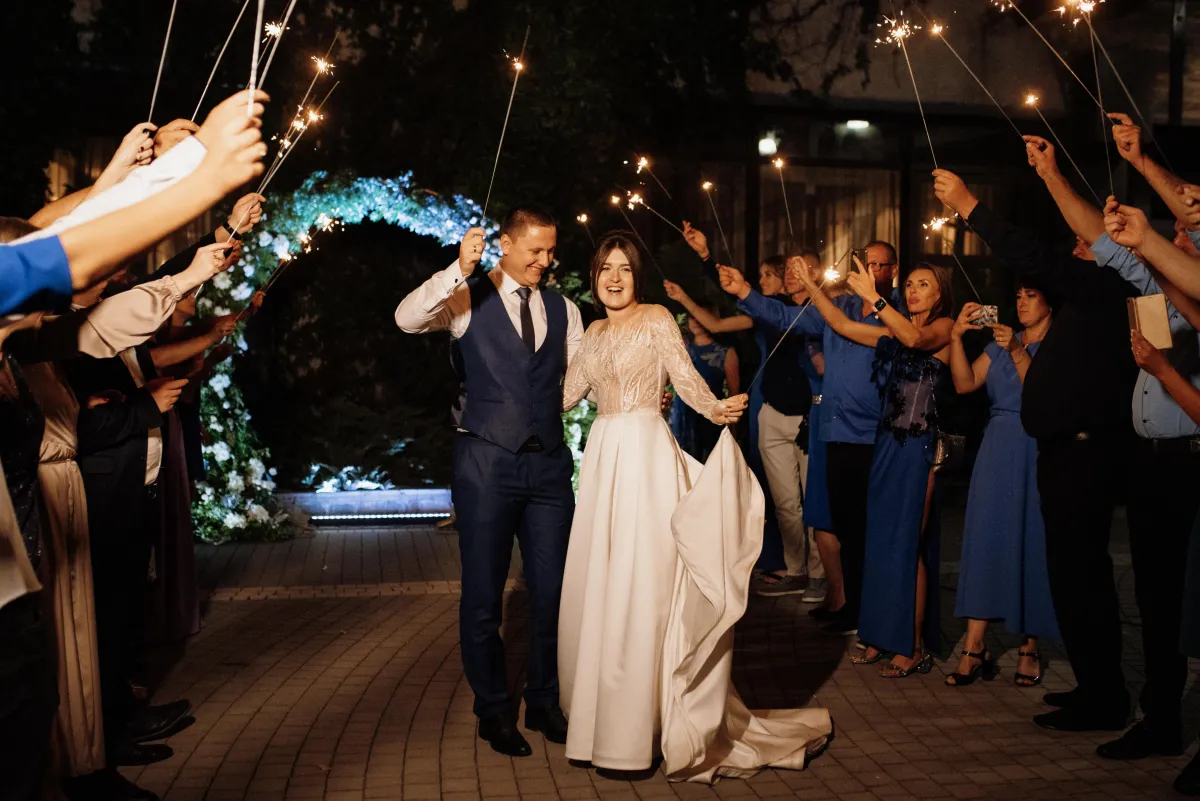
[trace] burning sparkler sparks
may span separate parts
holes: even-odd
[[[639,157],[636,173],[640,174],[643,169],[648,169],[650,164],[648,159],[645,157]]]
[[[840,280],[841,276],[840,272],[835,267],[829,267],[824,272],[824,278],[826,282],[836,282]]]
[[[333,69],[333,64],[325,59],[313,56],[312,59],[314,61],[318,74],[324,75],[329,73]]]
[[[621,198],[616,195],[612,195],[610,199],[611,204],[615,206],[619,206],[621,202]]]
[[[948,217],[936,216],[927,223],[923,223],[922,226],[925,230],[936,232],[940,231],[952,220]]]
[[[631,211],[638,205],[645,205],[644,199],[642,197],[639,193],[630,193],[628,197],[628,206]]]
[[[888,31],[885,37],[876,39],[876,44],[898,45],[902,45],[904,39],[911,37],[915,30],[920,30],[920,26],[914,26],[907,22],[899,19],[892,19],[885,16],[883,23],[877,23],[877,27],[887,27]]]
[[[650,160],[645,155],[638,158],[636,174],[640,174],[644,169],[668,198],[673,201],[671,194],[653,172],[651,168]]]
[[[524,66],[523,61],[530,33],[531,27],[527,26],[521,50],[520,55],[513,60],[514,74],[512,88],[493,165],[493,169],[484,203],[482,207],[482,213],[486,216],[496,176],[506,134],[520,77],[523,72]]]
[[[264,41],[272,39],[278,39],[282,36],[283,30],[282,24],[277,22],[269,22],[264,25]]]
[[[709,181],[703,182],[701,187],[703,191],[708,192],[713,188],[713,184]]]
[[[585,213],[577,216],[577,222],[586,225],[589,219],[588,215]]]

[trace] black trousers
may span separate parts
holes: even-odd
[[[1141,616],[1146,679],[1139,701],[1147,724],[1169,736],[1179,737],[1182,697],[1188,674],[1187,660],[1179,646],[1183,596],[1190,532],[1200,506],[1200,454],[1174,443],[1140,440],[1135,444],[1127,512],[1130,529],[1130,544],[1135,583],[1135,595]]]
[[[846,600],[844,615],[857,620],[861,603],[867,521],[867,492],[875,444],[838,443],[832,442],[828,444],[826,470],[830,510],[835,534],[839,542]]]
[[[510,566],[514,536],[520,545],[524,575],[531,601],[530,666],[524,695],[528,706],[557,705],[559,692],[557,664],[558,613],[574,504],[571,480],[573,469],[572,453],[564,444],[545,452],[514,454],[490,442],[461,434],[455,448],[453,493],[462,562],[462,594],[460,606],[460,644],[466,678],[475,695],[474,712],[481,717],[510,712],[512,705],[508,690],[504,644],[500,636],[504,588]]]
[[[129,682],[141,659],[140,649],[144,647],[146,618],[145,609],[147,578],[151,547],[156,529],[161,523],[161,500],[154,489],[148,488],[137,493],[123,508],[128,514],[119,520],[89,518],[95,606],[101,702],[105,743],[116,744],[126,739],[128,724],[137,708]],[[114,508],[109,498],[102,505],[98,498],[94,508]],[[88,491],[89,509],[93,508],[92,491]]]
[[[56,672],[48,623],[40,606],[40,593],[31,593],[17,598],[0,608],[0,801],[35,801],[40,798],[50,764],[51,730],[58,702]]]
[[[1108,551],[1111,523],[1118,493],[1124,489],[1128,472],[1129,438],[1117,434],[1080,440],[1039,441],[1037,476],[1044,521],[1049,582],[1064,647],[1077,681],[1078,689],[1095,711],[1104,714],[1128,708],[1129,698],[1121,667],[1121,634],[1118,605],[1112,562]]]

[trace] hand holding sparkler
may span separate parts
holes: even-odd
[[[468,230],[460,244],[459,255],[459,267],[464,277],[471,275],[481,260],[484,248],[486,232],[481,228],[476,227]]]
[[[965,220],[969,218],[970,214],[978,204],[978,200],[973,195],[959,176],[948,170],[939,169],[933,171],[935,197]]]
[[[1133,123],[1132,118],[1123,113],[1108,113],[1108,118],[1116,123],[1112,127],[1113,138],[1120,156],[1140,170],[1143,157],[1141,137],[1141,128]]]
[[[186,293],[208,281],[216,275],[229,269],[238,261],[241,253],[240,247],[231,247],[226,243],[215,243],[198,249],[190,265],[173,278],[180,293]]]
[[[706,235],[701,231],[693,227],[689,221],[683,220],[683,236],[688,245],[693,249],[702,260],[707,260],[711,254],[708,244]]]
[[[1187,183],[1181,183],[1176,187],[1176,191],[1186,209],[1183,215],[1182,220],[1190,231],[1200,230],[1200,187]]]
[[[245,90],[235,94],[217,106],[209,116],[196,136],[207,149],[207,154],[197,171],[208,175],[213,187],[219,190],[222,196],[253,179],[263,172],[262,160],[268,149],[262,141],[261,131],[263,103],[270,98],[265,92]],[[246,116],[243,111],[248,96],[254,101],[251,106],[252,116]]]
[[[1029,165],[1034,167],[1039,177],[1046,181],[1060,179],[1062,176],[1055,159],[1055,149],[1052,144],[1042,137],[1025,134],[1026,150]]]
[[[109,163],[93,185],[93,193],[98,193],[119,183],[135,169],[146,166],[152,161],[154,154],[154,145],[153,134],[158,128],[149,122],[143,122],[134,127],[123,139]]]
[[[1119,204],[1114,197],[1110,197],[1106,205],[1104,221],[1106,231],[1115,243],[1128,248],[1139,248],[1143,245],[1149,226],[1144,212],[1134,207]]]
[[[667,297],[671,300],[682,303],[689,297],[677,283],[665,279],[663,283]]]
[[[232,234],[243,235],[251,230],[262,218],[262,205],[267,200],[263,195],[256,193],[250,193],[243,196],[235,203],[230,216],[226,222],[225,228]]]
[[[181,119],[176,119],[159,128],[154,136],[153,151],[153,157],[156,159],[160,158],[179,143],[196,134],[199,130],[199,126],[189,120]]]
[[[743,299],[749,295],[751,288],[740,271],[733,267],[718,265],[718,275],[721,288],[727,293]]]

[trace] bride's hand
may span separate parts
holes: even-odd
[[[726,425],[736,423],[742,416],[748,405],[748,395],[744,394],[740,394],[720,401],[716,422],[722,425]]]

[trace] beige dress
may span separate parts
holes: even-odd
[[[728,430],[704,466],[680,450],[660,412],[660,399],[668,378],[683,401],[712,421],[720,404],[691,364],[679,328],[665,308],[646,305],[639,316],[617,327],[603,321],[590,327],[566,376],[565,403],[570,408],[592,391],[600,408],[586,445],[564,577],[559,630],[559,665],[562,704],[569,720],[566,756],[614,770],[646,770],[661,753],[669,779],[712,782],[721,776],[748,776],[767,766],[803,769],[809,754],[823,746],[832,728],[827,710],[805,709],[752,713],[743,705],[731,681],[733,626],[745,611],[751,570],[761,548],[765,498]]]
[[[68,776],[85,775],[105,767],[92,576],[85,495],[82,477],[75,460],[78,404],[58,364],[45,360],[82,354],[105,359],[145,341],[170,318],[180,295],[172,278],[164,278],[111,297],[89,311],[81,310],[59,317],[30,315],[4,340],[4,349],[18,357],[29,386],[44,413],[45,423],[38,476],[43,502],[46,561],[46,590],[52,602],[57,648],[59,703],[56,724],[57,745]]]

